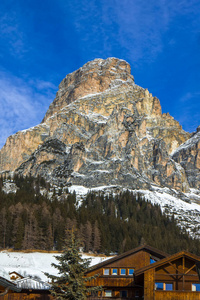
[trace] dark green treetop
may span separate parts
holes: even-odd
[[[100,287],[87,287],[86,284],[89,281],[97,277],[95,276],[89,277],[85,277],[85,272],[89,270],[89,266],[91,261],[90,259],[83,259],[79,252],[80,246],[80,242],[76,237],[73,230],[70,233],[69,238],[65,240],[62,254],[59,256],[54,256],[58,262],[58,264],[51,263],[58,271],[58,276],[51,275],[46,272],[46,276],[52,280],[52,284],[51,293],[56,299],[60,300],[64,299],[77,300],[82,300],[87,299],[87,296],[92,292],[96,292],[102,288]]]

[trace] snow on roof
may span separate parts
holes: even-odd
[[[24,278],[16,281],[16,284],[18,288],[25,289],[30,289],[49,290],[51,286],[51,285],[45,282],[37,280],[27,277],[28,278]]]

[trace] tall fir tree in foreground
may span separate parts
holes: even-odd
[[[52,285],[51,294],[58,300],[66,299],[75,300],[83,300],[87,299],[87,296],[92,292],[96,292],[102,288],[100,287],[86,287],[87,282],[97,277],[95,276],[86,278],[84,274],[88,271],[91,260],[89,259],[83,259],[79,252],[80,244],[79,240],[77,239],[73,230],[68,235],[68,239],[65,239],[65,243],[64,245],[62,254],[59,256],[55,256],[59,264],[52,264],[58,271],[58,276],[51,275],[47,273],[46,274],[52,281]]]

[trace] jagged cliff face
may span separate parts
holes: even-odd
[[[179,147],[176,149],[172,156],[174,160],[175,161],[181,165],[185,171],[186,176],[190,187],[200,189],[200,126],[192,137]]]
[[[181,144],[185,143],[190,138],[190,134],[182,130],[181,126],[168,114],[162,114],[159,100],[151,95],[149,91],[136,85],[130,71],[130,67],[127,62],[114,58],[110,58],[106,60],[98,59],[86,64],[80,69],[68,75],[61,83],[55,99],[50,106],[41,124],[31,129],[16,134],[8,138],[6,143],[1,152],[1,170],[15,170],[21,174],[41,175],[54,184],[76,184],[91,187],[105,185],[121,185],[132,188],[150,188],[152,183],[161,186],[166,186],[186,192],[191,187],[199,187],[199,142],[187,152],[181,152]]]
[[[71,103],[78,99],[90,94],[99,93],[103,92],[108,89],[112,81],[116,79],[126,81],[129,79],[133,81],[133,77],[130,73],[130,66],[127,62],[117,59],[114,58],[105,60],[97,59],[86,64],[78,70],[66,76],[59,85],[59,89],[54,100],[50,106],[43,120],[45,122],[48,118],[62,110],[66,105]]]

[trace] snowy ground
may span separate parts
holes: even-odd
[[[55,255],[61,255],[54,253],[42,253],[36,252],[32,253],[14,252],[2,251],[0,254],[0,276],[9,279],[9,273],[14,271],[20,274],[25,277],[32,276],[38,276],[43,282],[48,280],[44,273],[45,272],[49,273],[53,275],[57,275],[57,269],[51,266],[52,263],[58,263],[56,259],[55,260]],[[94,265],[103,261],[104,260],[110,258],[104,257],[83,255],[83,258],[91,258],[91,265]]]

